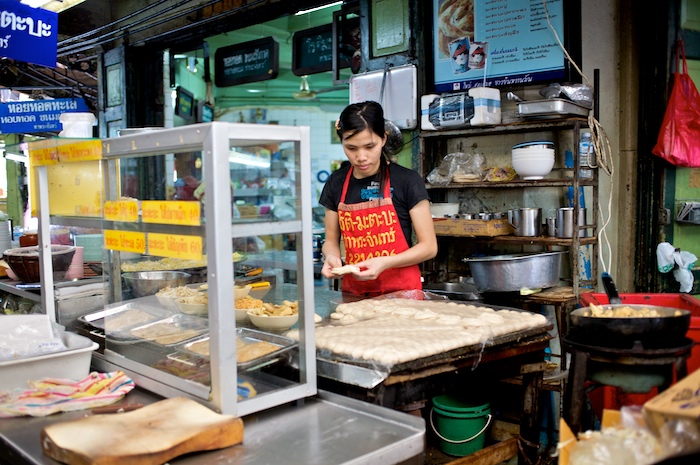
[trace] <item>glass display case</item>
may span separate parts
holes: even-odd
[[[49,246],[49,226],[69,225],[76,241],[97,235],[106,295],[105,308],[79,318],[90,334],[102,336],[100,353],[95,355],[94,366],[101,371],[124,370],[140,386],[166,397],[188,396],[224,413],[241,416],[316,394],[312,225],[309,128],[213,122],[170,129],[126,130],[121,137],[95,141],[101,149],[68,160],[71,144],[58,140],[30,153],[39,191],[40,248]],[[55,195],[45,195],[57,175],[50,166],[56,161],[93,163],[102,183],[99,219],[85,214],[86,209],[54,209]],[[283,166],[284,182],[262,184],[272,165]],[[51,259],[42,256],[42,284],[51,280]],[[294,270],[294,282],[285,282],[289,270]],[[298,357],[299,365],[290,366],[291,357]],[[46,301],[47,314],[55,311]],[[293,338],[287,336],[288,329],[295,329]]]

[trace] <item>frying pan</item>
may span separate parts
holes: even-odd
[[[611,304],[602,306],[605,310],[628,307],[636,311],[644,309],[656,310],[661,317],[618,317],[614,318],[590,316],[590,308],[582,308],[572,311],[570,315],[571,325],[571,334],[578,342],[594,345],[613,347],[627,345],[639,340],[645,348],[664,347],[682,342],[689,328],[691,315],[690,311],[667,307],[638,304],[634,305],[622,304],[614,282],[608,273],[603,273],[602,281]]]

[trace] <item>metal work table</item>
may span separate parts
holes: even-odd
[[[325,392],[321,392],[316,396],[244,417],[244,443],[220,450],[189,454],[169,461],[171,465],[227,464],[250,465],[283,463],[313,465],[351,464],[355,465],[422,464],[425,440],[425,422],[414,416]],[[40,434],[43,428],[51,424],[78,419],[91,414],[88,410],[64,413],[38,418],[31,417],[0,419],[0,465],[54,465],[60,463],[43,454],[40,442]],[[119,404],[154,403],[162,398],[138,388],[128,394]]]

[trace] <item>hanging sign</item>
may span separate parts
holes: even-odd
[[[330,71],[332,70],[333,50],[332,23],[304,30],[295,32],[293,36],[292,57],[292,72],[297,76],[307,75]],[[337,52],[338,65],[340,69],[350,67],[352,56],[355,51],[350,44],[342,44],[338,39],[339,44]]]
[[[77,112],[89,112],[88,108],[83,98],[65,98],[67,99],[35,100],[0,103],[0,130],[3,134],[18,133],[29,133],[61,131],[60,117],[62,113]],[[0,24],[3,19],[0,15]]]
[[[279,45],[273,37],[264,38],[220,48],[215,53],[215,83],[217,87],[227,87],[252,82],[267,80],[276,78],[279,72]]]
[[[535,82],[558,79],[566,76],[565,57],[547,20],[547,16],[559,37],[564,37],[564,16],[562,0],[547,0],[545,11],[543,3],[529,0],[503,0],[478,2],[474,0],[433,0],[434,23],[433,28],[433,40],[435,91],[439,93],[463,90],[479,86],[497,87],[529,84]]]
[[[0,56],[6,57],[29,63],[33,63],[53,68],[56,67],[58,24],[58,13],[38,8],[33,8],[18,1],[0,0]]]

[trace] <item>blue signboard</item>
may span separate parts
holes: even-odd
[[[50,11],[25,5],[15,0],[0,0],[0,56],[11,58],[16,60],[56,68],[56,63],[58,26],[58,14]]]
[[[541,1],[521,0],[433,0],[434,12],[433,43],[434,49],[435,91],[439,93],[464,90],[478,86],[498,87],[529,84],[535,82],[559,79],[565,76],[565,57],[550,27],[549,22],[560,37],[564,37],[564,17],[562,0],[548,0],[545,9]]]
[[[4,134],[17,133],[28,133],[62,131],[62,126],[59,120],[61,114],[71,112],[85,112],[90,111],[82,98],[71,99],[35,100],[0,103],[0,132]]]

